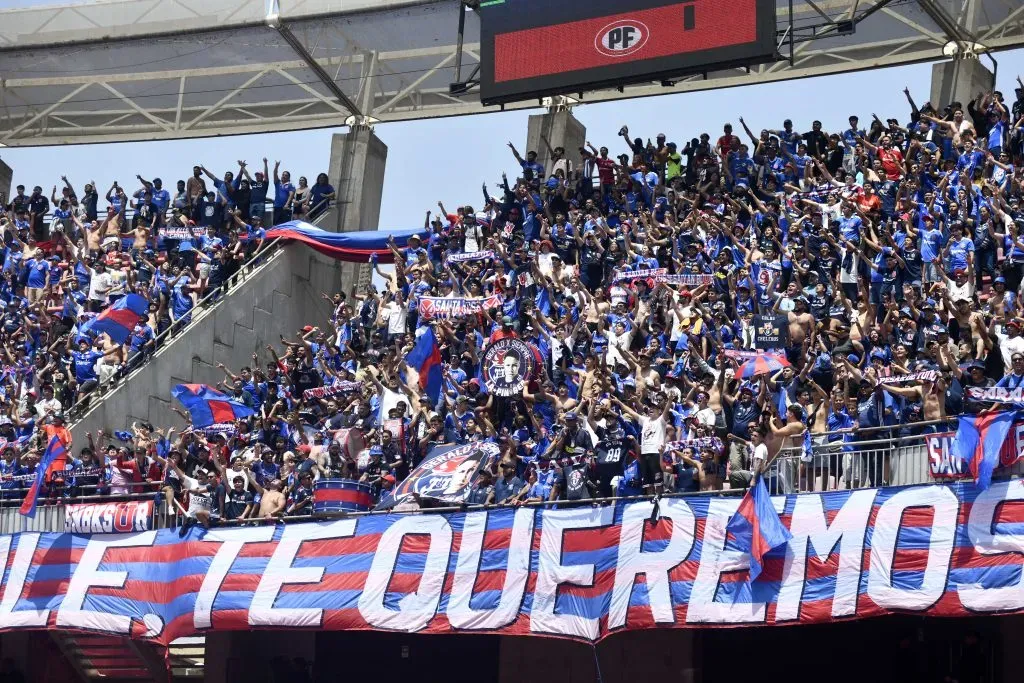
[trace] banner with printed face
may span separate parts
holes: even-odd
[[[765,556],[763,574],[751,585],[748,574],[749,558],[727,537],[726,527],[741,501],[734,497],[662,498],[652,525],[653,503],[644,501],[551,510],[528,508],[471,511],[467,513],[357,516],[318,523],[190,530],[183,540],[175,530],[89,535],[32,532],[0,537],[0,559],[9,568],[0,599],[0,629],[78,629],[167,643],[175,638],[203,632],[253,629],[383,630],[416,633],[474,632],[565,637],[592,643],[621,630],[718,626],[756,626],[819,623],[895,613],[950,617],[1024,612],[1024,599],[1018,589],[1024,561],[1017,538],[1024,519],[1024,480],[997,482],[982,493],[972,483],[852,490],[772,498],[792,539]]]
[[[152,521],[154,504],[152,500],[86,504],[71,504],[65,506],[65,532],[76,534],[125,533],[148,531],[152,528]]]
[[[459,504],[467,499],[479,470],[490,458],[498,455],[500,451],[497,445],[489,442],[481,442],[456,446],[436,448],[389,494],[383,497],[378,507],[382,509],[389,508],[406,500],[414,494],[448,503]]]
[[[926,436],[926,446],[928,455],[929,471],[933,478],[942,479],[954,479],[971,477],[968,463],[954,453],[951,446],[956,433],[940,433]],[[1011,428],[1009,436],[1000,449],[1000,467],[1010,467],[1019,461],[1024,450],[1024,422],[1017,422]]]
[[[530,345],[516,338],[504,338],[493,343],[485,350],[481,365],[487,390],[494,395],[502,397],[521,396],[526,383],[532,378],[537,364],[537,357]]]

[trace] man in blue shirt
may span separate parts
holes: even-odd
[[[279,173],[280,161],[275,161],[273,174],[275,191],[273,205],[273,221],[275,226],[290,220],[292,213],[292,204],[294,197],[295,189],[294,185],[290,182],[290,173],[286,171]]]
[[[534,151],[528,151],[526,161],[522,158],[512,142],[507,143],[517,161],[524,171],[524,177],[528,180],[543,180],[545,175],[544,167],[536,161],[538,154]]]

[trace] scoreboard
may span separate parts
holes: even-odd
[[[647,81],[659,80],[721,68],[752,65],[776,59],[776,31],[775,0],[493,0],[481,3],[481,100],[485,106],[555,94],[568,94]]]

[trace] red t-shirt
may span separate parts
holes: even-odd
[[[898,180],[902,174],[903,166],[903,156],[900,150],[894,148],[890,149],[879,148],[878,153],[878,157],[886,174],[888,180]]]
[[[614,169],[616,162],[611,159],[598,157],[595,162],[597,166],[601,184],[614,184]]]

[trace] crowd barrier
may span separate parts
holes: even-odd
[[[792,446],[781,449],[765,471],[766,485],[772,495],[954,482],[970,476],[964,465],[951,463],[948,444],[951,435],[948,429],[940,430],[932,422],[863,431],[865,438],[845,444],[840,441],[828,443],[826,434],[815,437],[809,460],[801,447]],[[137,491],[121,495],[98,492],[95,487],[79,487],[54,497],[43,496],[39,500],[35,519],[29,520],[18,514],[23,489],[7,489],[0,501],[0,535],[24,531],[62,531],[65,527],[65,508],[70,505],[112,505],[157,499],[150,513],[152,528],[177,528],[182,522],[182,512],[170,506],[155,493],[156,483],[144,482],[132,485]],[[367,505],[326,503],[312,508],[310,514],[272,520],[290,524],[318,519],[381,513],[367,510]],[[324,482],[325,487],[346,493],[333,495],[340,500],[365,492],[366,487],[353,481]],[[1015,462],[996,471],[995,478],[1024,474],[1024,462]],[[731,489],[727,488],[687,495],[739,495],[743,489]],[[917,431],[927,429],[932,431],[908,436],[889,436],[887,432],[900,429]],[[559,501],[529,504],[538,507],[566,507],[578,504]],[[221,522],[222,526],[259,524],[266,520],[247,520],[243,522]],[[593,504],[622,499],[583,500],[579,504]],[[502,505],[493,505],[488,508],[507,507]],[[397,514],[391,510],[383,514]]]
[[[239,266],[239,270],[222,287],[212,289],[192,307],[187,325],[173,324],[155,337],[152,352],[146,354],[136,363],[128,367],[126,373],[118,373],[87,395],[82,397],[66,411],[70,426],[79,419],[93,406],[104,399],[122,381],[128,381],[163,345],[196,323],[199,319],[215,309],[226,293],[241,286],[280,255],[283,242],[280,238],[263,243],[259,251],[255,252]],[[317,225],[326,212],[320,212],[312,222]],[[311,214],[319,211],[326,200],[312,209]]]

